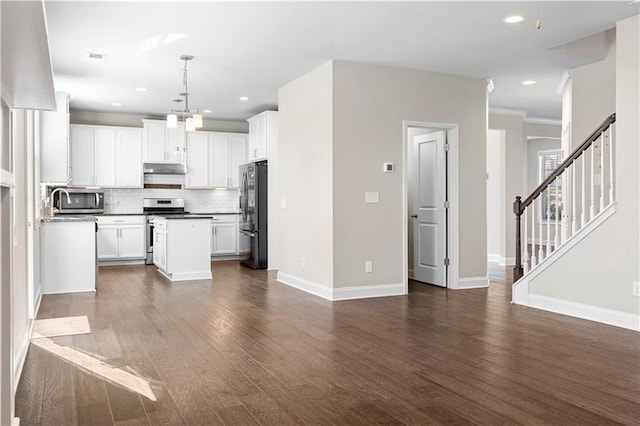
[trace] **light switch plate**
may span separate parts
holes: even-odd
[[[365,192],[365,203],[378,203],[379,201],[379,193],[377,192]]]
[[[281,199],[280,204],[282,209],[286,209],[287,207],[287,200],[283,199]]]

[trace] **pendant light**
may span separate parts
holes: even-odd
[[[167,128],[177,128],[178,114],[182,116],[185,123],[185,131],[194,131],[199,128],[203,128],[203,116],[199,113],[197,109],[193,111],[189,109],[188,96],[189,98],[188,85],[188,62],[192,60],[194,57],[190,55],[182,55],[179,59],[184,61],[183,76],[183,85],[184,89],[182,93],[178,94],[184,98],[184,109],[172,109],[170,114],[168,114],[166,118]],[[182,102],[182,99],[174,99],[174,102]]]

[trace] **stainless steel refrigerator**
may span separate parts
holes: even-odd
[[[239,170],[240,176],[240,203],[241,211],[239,231],[250,239],[250,256],[242,261],[243,264],[254,269],[266,269],[268,264],[267,241],[268,237],[267,220],[267,161],[261,161],[242,165]]]

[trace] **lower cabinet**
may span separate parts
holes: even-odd
[[[154,228],[154,234],[153,236],[154,240],[153,263],[159,268],[165,272],[167,268],[167,236],[166,221],[162,222],[156,222]]]
[[[211,256],[234,255],[238,255],[238,230],[237,215],[217,215],[212,217],[211,222],[212,239],[211,240]]]
[[[146,220],[145,216],[97,216],[98,227],[97,240],[98,260],[142,259],[146,258],[146,248],[145,244]]]

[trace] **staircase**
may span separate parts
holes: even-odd
[[[516,246],[512,302],[529,306],[528,280],[538,274],[578,243],[615,212],[614,151],[615,125],[616,117],[614,112],[582,143],[525,199],[517,195],[514,205],[514,211],[516,218]]]

